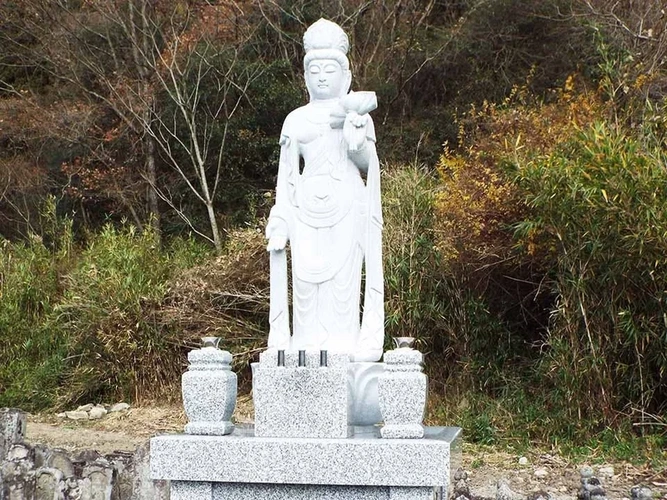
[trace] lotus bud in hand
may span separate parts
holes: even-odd
[[[350,151],[354,152],[363,149],[366,137],[366,125],[368,121],[367,114],[377,108],[377,98],[375,92],[367,91],[356,92],[352,91],[340,99],[338,104],[331,113],[331,128],[343,128],[343,135],[347,143]]]

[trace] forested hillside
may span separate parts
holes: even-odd
[[[389,0],[382,2],[306,0],[7,0],[0,3],[0,352],[0,404],[40,409],[123,396],[139,400],[176,397],[185,354],[203,334],[223,336],[242,374],[267,338],[268,268],[263,231],[277,172],[279,133],[286,113],[306,102],[301,38],[306,27],[323,16],[340,24],[350,36],[353,90],[376,90],[380,107],[373,112],[383,170],[387,335],[415,335],[426,355],[433,397],[430,419],[463,425],[471,439],[487,443],[535,439],[554,443],[597,436],[614,443],[645,435],[649,450],[664,442],[667,419],[667,166],[665,105],[667,101],[667,11],[660,0]]]

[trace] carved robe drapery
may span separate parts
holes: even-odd
[[[382,353],[384,333],[383,286],[381,255],[381,237],[382,221],[380,200],[379,164],[375,148],[375,136],[372,121],[368,120],[366,128],[365,159],[361,168],[367,170],[366,183],[362,178],[359,167],[352,159],[341,128],[333,129],[330,125],[330,113],[333,102],[326,105],[309,104],[294,111],[286,118],[281,135],[281,151],[276,192],[276,203],[271,212],[269,226],[282,226],[290,243],[292,265],[293,331],[290,336],[287,300],[287,268],[285,251],[271,252],[271,301],[269,347],[290,350],[326,350],[349,353],[357,361],[377,361]],[[365,268],[364,306],[360,324],[360,307],[362,264]]]

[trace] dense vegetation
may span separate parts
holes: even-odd
[[[123,396],[139,400],[175,397],[186,351],[205,333],[224,336],[242,374],[266,339],[268,272],[262,232],[277,168],[277,136],[286,113],[304,101],[300,38],[306,26],[323,16],[339,22],[351,36],[354,89],[376,89],[381,105],[375,116],[383,168],[387,335],[415,335],[426,353],[433,394],[430,419],[463,424],[469,437],[484,443],[538,440],[566,444],[589,439],[618,444],[643,436],[647,456],[664,441],[667,418],[667,220],[666,86],[667,32],[659,1],[622,5],[612,1],[516,0],[337,2],[297,0],[263,2],[11,0],[0,4],[0,357],[0,404],[39,409]]]

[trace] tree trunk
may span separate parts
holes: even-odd
[[[150,221],[154,229],[156,243],[160,245],[161,239],[161,218],[158,203],[158,199],[156,191],[156,185],[157,179],[155,161],[155,140],[150,134],[146,134],[146,170],[145,174],[148,182],[147,193],[148,208],[150,216]]]
[[[222,253],[222,242],[213,206],[212,200],[207,200],[206,203],[207,210],[214,243],[217,253]]]
[[[140,94],[146,101],[147,105],[143,111],[143,139],[145,147],[145,179],[148,183],[146,195],[150,222],[154,229],[156,243],[161,244],[161,220],[158,203],[157,188],[157,178],[155,162],[156,148],[155,139],[147,128],[151,128],[151,121],[155,113],[155,101],[150,84],[150,73],[145,59],[150,53],[151,44],[149,39],[151,26],[148,9],[146,2],[140,2],[140,8],[131,1],[129,7],[130,21],[129,26],[133,44],[132,46],[134,61],[141,85]],[[139,20],[135,16],[135,11],[139,13]],[[137,30],[137,23],[141,24]]]

